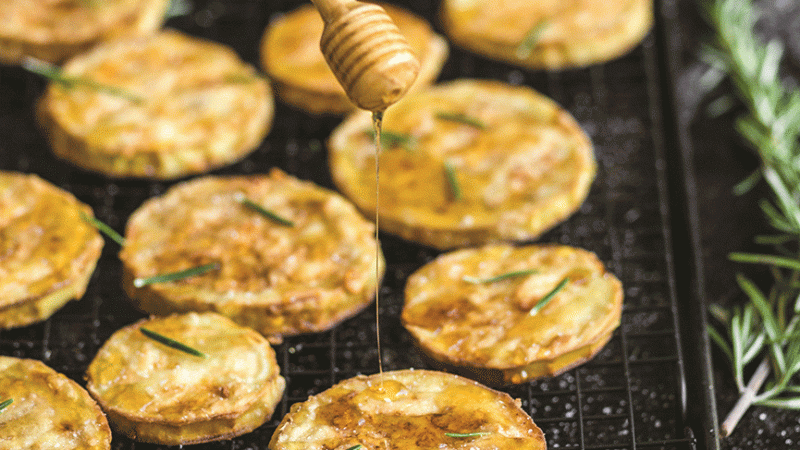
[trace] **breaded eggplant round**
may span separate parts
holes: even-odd
[[[97,404],[80,385],[37,360],[0,356],[0,402],[7,404],[0,414],[0,449],[51,449],[106,450],[110,448],[111,432],[106,418]]]
[[[98,231],[83,218],[93,216],[91,208],[79,201],[71,194],[34,175],[0,171],[0,329],[24,326],[47,319],[70,300],[82,298],[102,250],[103,240]]]
[[[100,349],[87,369],[87,388],[106,413],[115,430],[137,441],[171,445],[191,444],[231,438],[252,431],[271,417],[285,387],[285,380],[279,373],[274,351],[264,337],[252,329],[243,327],[216,313],[189,313],[142,320],[115,332]],[[184,350],[176,348],[176,342],[189,348]]]
[[[361,444],[363,450],[468,449],[523,450],[544,450],[546,446],[542,432],[520,407],[520,402],[503,393],[492,390],[473,381],[452,374],[422,370],[404,370],[368,376],[358,376],[341,382],[304,402],[293,405],[278,427],[269,444],[269,450],[321,450],[328,449],[345,450]]]
[[[623,295],[621,282],[608,272],[593,253],[569,246],[525,246],[491,245],[480,248],[459,250],[440,256],[411,275],[407,282],[402,322],[423,351],[446,368],[494,385],[517,383],[560,373],[593,357],[608,341],[620,323]]]
[[[154,33],[162,25],[170,0],[2,0],[0,4],[0,62],[8,64],[19,64],[24,57],[33,57],[54,63],[59,63],[102,42],[125,37],[142,36]]]
[[[123,282],[126,291],[140,309],[158,315],[184,311],[217,311],[272,338],[327,329],[359,312],[370,303],[384,268],[383,254],[376,252],[373,225],[364,219],[350,203],[338,194],[273,169],[269,175],[201,178],[177,185],[160,197],[149,200],[132,215],[126,228],[126,243],[120,254],[123,264]],[[135,279],[180,271],[212,263],[216,269],[197,276],[176,281],[137,286]],[[258,206],[278,217],[270,218],[257,211]],[[376,280],[376,257],[380,262],[380,274]]]
[[[533,2],[529,0],[515,0],[499,2],[484,0],[444,0],[441,7],[442,24],[448,37],[457,45],[485,56],[519,66],[534,69],[560,69],[585,66],[614,59],[628,52],[642,40],[652,27],[653,19],[653,0],[542,0]]]
[[[443,249],[502,241],[522,241],[535,238],[573,213],[585,200],[597,169],[591,142],[571,116],[551,100],[526,87],[516,87],[489,80],[457,80],[432,87],[402,100],[386,111],[383,123],[383,150],[380,157],[380,225],[383,230],[432,247]],[[334,182],[366,215],[375,217],[375,149],[370,114],[356,112],[334,131],[329,140],[329,162]]]
[[[259,145],[271,126],[274,105],[269,83],[227,47],[172,31],[164,31],[151,37],[107,43],[70,60],[63,68],[64,75],[76,81],[69,83],[51,83],[39,102],[38,115],[55,155],[88,170],[99,172],[111,177],[134,177],[169,179],[205,172],[241,160]]]
[[[350,101],[325,60],[319,46],[323,28],[323,22],[315,7],[309,4],[303,6],[278,18],[268,26],[261,44],[261,62],[265,71],[274,82],[276,93],[285,103],[317,115],[327,114],[340,115],[356,109],[355,105]],[[438,77],[449,52],[446,40],[441,36],[433,32],[426,21],[410,12],[392,5],[382,5],[407,40],[420,62],[420,70],[412,90],[428,85]]]

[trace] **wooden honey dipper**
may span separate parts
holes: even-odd
[[[353,0],[312,0],[325,23],[320,46],[325,59],[350,99],[360,108],[375,112],[381,112],[404,95],[416,78],[420,67],[419,62],[406,40],[384,9],[377,5]]]

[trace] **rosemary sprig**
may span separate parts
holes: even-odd
[[[549,303],[556,295],[560,291],[569,283],[569,278],[565,276],[556,286],[556,287],[547,294],[527,313],[531,316],[535,315]]]
[[[413,151],[417,144],[416,140],[412,135],[392,131],[390,130],[381,130],[381,145],[383,149],[403,148],[407,151]],[[375,131],[372,129],[367,129],[363,131],[368,135],[371,140],[375,140]]]
[[[190,0],[171,0],[170,4],[164,15],[165,19],[169,19],[174,17],[178,17],[187,15],[193,11],[194,7]]]
[[[245,207],[279,224],[290,227],[295,226],[294,222],[266,209],[249,199],[243,193],[235,193],[234,199],[239,203]]]
[[[455,438],[466,438],[479,437],[489,435],[491,434],[491,432],[485,431],[483,432],[460,433],[451,433],[447,432],[443,434],[448,437]]]
[[[94,227],[121,246],[125,246],[125,239],[118,233],[112,228],[98,219],[81,212],[80,214],[82,219]]]
[[[445,161],[443,165],[444,174],[448,184],[451,196],[454,201],[458,201],[462,199],[462,192],[458,180],[457,173],[456,169],[451,162]]]
[[[460,113],[437,112],[434,116],[438,119],[455,122],[467,125],[482,130],[487,128],[486,123],[476,118]]]
[[[795,376],[800,370],[800,230],[800,118],[800,91],[784,86],[779,71],[784,48],[777,39],[763,44],[753,32],[758,15],[751,0],[707,0],[704,4],[707,18],[715,33],[715,46],[702,55],[711,65],[709,72],[727,73],[733,83],[737,96],[749,112],[737,119],[736,128],[758,154],[761,164],[757,175],[751,175],[737,186],[736,193],[740,194],[764,180],[772,191],[772,200],[761,200],[760,206],[770,224],[780,234],[759,239],[760,245],[772,245],[776,254],[731,253],[730,259],[737,262],[766,265],[775,279],[765,292],[743,275],[737,276],[737,282],[749,301],[722,313],[717,305],[711,314],[720,319],[725,334],[710,326],[708,330],[709,335],[731,361],[732,369],[741,397],[721,426],[722,436],[729,435],[751,404],[800,410],[800,384]],[[746,365],[758,358],[763,360],[745,386],[744,379]],[[717,83],[722,77],[713,76]]]
[[[487,278],[482,278],[467,276],[462,277],[462,281],[472,284],[488,284],[512,278],[534,274],[539,272],[535,269],[528,269],[526,270],[512,271],[495,276]]]
[[[25,57],[22,61],[21,66],[26,70],[41,76],[61,85],[66,88],[71,88],[77,86],[83,86],[101,92],[122,98],[136,104],[140,104],[144,102],[144,98],[118,87],[100,83],[91,79],[83,77],[78,77],[65,74],[60,68],[47,62],[30,57]]]
[[[8,399],[0,403],[0,411],[4,410],[7,407],[11,404],[13,403],[13,399]]]
[[[549,25],[549,21],[543,20],[534,25],[528,32],[517,47],[515,51],[515,54],[518,59],[525,59],[529,57],[538,44],[542,34]]]
[[[172,273],[156,275],[151,277],[134,279],[133,283],[135,287],[140,288],[147,285],[161,283],[165,283],[201,275],[212,270],[215,270],[219,268],[219,264],[214,263],[207,264]]]
[[[145,336],[162,344],[194,356],[205,358],[206,354],[187,345],[166,336],[160,334],[144,327],[140,327],[139,330]]]

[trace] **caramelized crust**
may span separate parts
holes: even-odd
[[[567,246],[527,246],[518,248],[504,245],[494,245],[475,249],[465,249],[442,255],[410,276],[405,291],[406,298],[402,316],[403,324],[426,353],[450,369],[457,370],[493,385],[522,382],[539,377],[557,374],[590,358],[600,350],[620,323],[623,295],[622,286],[618,279],[608,272],[593,253]],[[536,272],[491,282],[475,282],[514,272],[532,271]],[[565,279],[569,281],[542,308],[533,309]]]
[[[509,0],[501,2],[482,0],[446,0],[442,3],[441,14],[443,26],[451,40],[458,45],[486,56],[520,66],[536,69],[558,69],[584,66],[613,59],[626,53],[641,41],[651,28],[653,19],[653,0],[541,0],[533,2],[529,0]],[[540,30],[529,53],[524,44],[535,28]]]
[[[295,179],[274,168],[269,176],[234,177],[228,178],[206,177],[178,185],[159,198],[149,200],[132,215],[126,230],[127,243],[120,255],[124,265],[124,287],[140,308],[155,315],[179,311],[216,311],[272,337],[324,330],[357,313],[371,302],[376,284],[374,227],[359,215],[353,206],[340,196],[313,184]],[[133,278],[174,272],[209,263],[218,263],[219,269],[193,278],[135,288],[132,283]],[[293,226],[281,225],[247,208],[235,199],[241,195],[282,217],[294,222]],[[383,270],[383,257],[380,253],[381,275]]]
[[[2,0],[0,4],[0,62],[17,65],[25,55],[56,63],[82,52],[101,42],[124,37],[151,35],[162,25],[170,0]]]
[[[83,168],[115,177],[139,177],[167,179],[200,173],[238,161],[258,146],[270,128],[273,114],[273,100],[269,84],[227,47],[172,31],[164,31],[152,37],[108,43],[69,61],[62,69],[67,76],[79,77],[124,91],[128,97],[78,84],[67,87],[52,83],[39,103],[39,118],[46,131],[54,154]]]
[[[70,300],[82,297],[101,253],[103,241],[98,231],[85,221],[80,215],[94,216],[91,209],[68,193],[34,175],[0,171],[0,329],[23,326],[46,319]]]
[[[355,106],[349,99],[327,64],[320,49],[320,40],[323,30],[323,21],[313,5],[304,5],[272,22],[267,29],[261,44],[261,61],[265,71],[275,83],[276,93],[286,103],[314,114],[343,114],[354,110]],[[448,55],[448,45],[440,35],[433,33],[425,20],[403,9],[389,5],[382,5],[406,39],[420,62],[420,71],[411,90],[428,85],[437,78]]]
[[[87,389],[98,401],[116,430],[138,441],[172,445],[197,443],[231,438],[251,431],[265,422],[272,414],[286,384],[280,375],[274,352],[265,338],[253,330],[239,325],[215,313],[189,314],[143,320],[115,332],[98,352],[87,371]],[[141,326],[204,353],[202,358],[167,346],[143,335]]]
[[[369,450],[461,449],[530,450],[545,450],[543,433],[511,397],[455,375],[423,370],[405,370],[370,376],[359,376],[344,381],[302,403],[294,404],[275,432],[269,445],[269,450],[317,450],[330,449],[345,450],[359,444]],[[483,433],[473,437],[449,437],[446,433],[458,434]]]
[[[383,230],[423,244],[442,249],[501,241],[519,241],[532,239],[572,214],[586,198],[596,169],[591,143],[570,115],[550,100],[528,88],[481,80],[460,80],[433,87],[405,98],[385,112],[383,133],[398,133],[410,137],[410,144],[393,147],[385,144],[380,160],[380,224]],[[375,150],[369,113],[355,113],[333,132],[329,142],[329,160],[334,182],[368,216],[375,215]],[[483,123],[484,128],[439,118],[440,113],[468,116]],[[453,166],[462,198],[454,199],[445,168],[448,163]]]
[[[0,414],[0,446],[4,449],[50,449],[105,450],[110,449],[111,433],[106,418],[96,403],[82,387],[62,374],[58,373],[39,361],[0,356],[0,393],[2,401],[13,400]]]

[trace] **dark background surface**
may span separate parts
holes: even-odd
[[[752,242],[756,234],[768,234],[770,230],[757,203],[762,198],[768,198],[770,192],[763,183],[751,192],[740,197],[732,194],[732,187],[758,167],[758,160],[733,129],[734,120],[743,111],[738,106],[718,118],[707,112],[708,102],[733,91],[727,82],[705,97],[697,81],[706,68],[697,61],[701,43],[709,38],[708,29],[700,16],[696,1],[685,1],[681,4],[680,19],[683,48],[680,79],[676,80],[679,94],[678,115],[690,134],[697,185],[697,199],[702,245],[701,249],[705,278],[705,295],[708,302],[729,306],[746,300],[734,280],[738,270],[753,278],[768,281],[755,267],[729,262],[727,254],[737,251],[765,251]],[[745,415],[734,433],[720,442],[723,449],[767,449],[800,448],[800,412],[753,406]],[[779,38],[787,44],[787,57],[784,65],[785,73],[796,78],[800,70],[800,3],[786,0],[765,0],[756,2],[763,15],[758,25],[758,33],[765,38]],[[714,376],[720,421],[724,419],[738,398],[729,363],[721,353],[713,349]],[[787,80],[791,87],[797,81]],[[750,367],[747,377],[756,367]]]
[[[453,48],[441,80],[472,76],[528,85],[552,97],[574,115],[595,144],[600,170],[586,203],[577,214],[542,237],[541,242],[560,242],[594,250],[627,287],[622,325],[608,346],[592,361],[558,377],[502,389],[523,400],[523,405],[546,434],[549,448],[612,449],[648,448],[693,449],[691,436],[704,434],[697,416],[684,421],[682,385],[684,372],[690,386],[697,383],[697,373],[685,369],[675,312],[677,303],[697,300],[678,291],[674,266],[680,267],[688,255],[673,250],[671,225],[684,219],[670,207],[681,192],[666,192],[673,174],[666,161],[680,153],[679,148],[666,145],[670,111],[662,101],[665,92],[676,86],[679,124],[690,132],[697,185],[696,197],[707,300],[729,304],[742,299],[733,280],[737,267],[725,257],[730,252],[752,248],[751,237],[766,228],[755,203],[765,190],[735,199],[729,188],[754,169],[756,161],[732,132],[733,112],[712,120],[701,113],[706,103],[696,89],[696,53],[704,28],[691,0],[678,0],[676,14],[681,50],[677,56],[681,76],[671,84],[660,61],[667,50],[652,34],[628,56],[592,68],[552,73],[524,71]],[[70,191],[93,207],[98,217],[121,232],[128,217],[145,199],[161,193],[174,183],[108,179],[75,168],[53,158],[33,118],[33,105],[45,83],[15,68],[0,66],[0,169],[33,172]],[[83,372],[99,346],[117,329],[144,316],[129,304],[119,285],[118,246],[109,240],[85,298],[71,303],[46,322],[16,330],[0,332],[0,354],[39,359],[83,384]],[[290,405],[355,374],[377,372],[374,307],[326,333],[290,338],[276,348],[288,390],[273,419],[255,432],[229,441],[200,445],[198,449],[265,449],[273,430]],[[275,165],[296,176],[332,188],[325,161],[324,141],[339,119],[311,117],[277,102],[273,130],[259,148],[242,162],[214,174],[263,173]],[[295,0],[196,0],[190,15],[169,20],[169,26],[234,47],[244,59],[257,65],[259,40],[270,17],[303,3]],[[439,253],[386,235],[381,236],[388,267],[382,291],[381,319],[384,368],[429,367],[415,352],[398,319],[406,276]],[[722,441],[723,448],[795,448],[800,440],[799,413],[753,408],[734,435]],[[726,414],[737,397],[726,362],[715,351],[713,361],[720,415]],[[438,0],[394,1],[434,21]],[[785,36],[800,15],[778,14],[766,29]],[[136,443],[114,434],[113,449],[147,449],[163,447]],[[771,0],[766,2],[779,12],[792,1]],[[690,407],[700,399],[689,397]]]

